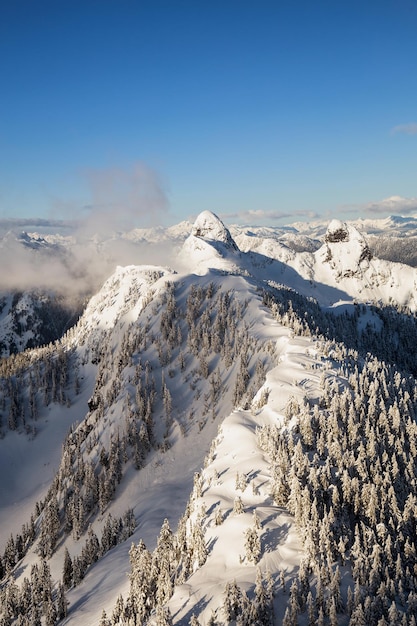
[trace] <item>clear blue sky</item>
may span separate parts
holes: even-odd
[[[73,0],[3,0],[0,10],[0,216],[66,218],[107,205],[135,215],[137,226],[150,220],[174,223],[208,208],[232,221],[281,224],[315,215],[351,217],[417,212],[417,6],[415,0],[244,1]],[[396,200],[380,202],[394,195]]]

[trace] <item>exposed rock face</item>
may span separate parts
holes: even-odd
[[[349,241],[349,229],[346,223],[344,223],[338,220],[332,220],[329,225],[325,237],[325,241],[329,243],[336,243],[340,242]]]
[[[325,243],[320,250],[320,255],[322,262],[327,262],[337,273],[338,277],[360,276],[369,265],[372,255],[368,245],[362,234],[356,228],[338,220],[332,220],[329,225],[324,239]]]

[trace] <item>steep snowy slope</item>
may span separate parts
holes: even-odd
[[[53,233],[52,228],[46,224],[42,232],[21,232],[18,220],[15,231],[10,230],[11,223],[7,222],[7,231],[0,235],[0,260],[3,269],[0,282],[0,354],[5,355],[54,340],[76,321],[87,298],[93,294],[117,266],[148,264],[168,265],[187,272],[193,257],[193,271],[203,274],[208,266],[238,273],[244,271],[262,280],[284,284],[329,306],[340,301],[378,302],[403,305],[415,310],[414,285],[416,260],[416,218],[395,216],[378,220],[364,220],[343,224],[342,228],[349,231],[348,241],[329,243],[328,236],[333,227],[325,223],[301,223],[280,227],[250,227],[234,226],[228,231],[217,217],[207,211],[199,216],[194,224],[184,222],[167,228],[159,227],[100,235],[99,224],[95,235],[91,230],[84,231],[79,224],[62,224],[62,232]],[[358,265],[353,248],[357,245],[366,247],[365,256]],[[239,251],[246,252],[246,265]],[[229,239],[223,237],[227,230]]]
[[[417,308],[417,270],[409,266],[373,258],[364,236],[352,226],[334,219],[327,227],[323,245],[315,252],[297,253],[275,240],[261,239],[246,236],[238,238],[239,247],[252,257],[254,268],[251,273],[264,280],[286,285],[307,296],[313,297],[323,306],[334,306],[348,302],[372,302],[384,305],[395,304],[406,307],[415,312]]]
[[[5,292],[0,294],[0,356],[7,356],[26,349],[46,344],[60,338],[65,331],[75,323],[81,314],[85,303],[85,297],[73,295],[64,296],[50,290],[43,291],[39,289],[33,290]]]
[[[183,244],[178,256],[179,268],[184,269],[192,267],[195,272],[199,274],[204,274],[210,269],[218,269],[227,272],[234,272],[239,273],[241,260],[238,248],[229,231],[218,217],[214,214],[208,211],[204,211],[197,218],[190,234]]]
[[[254,286],[240,278],[208,273],[199,280],[194,276],[178,275],[156,267],[119,268],[90,303],[77,326],[68,333],[62,348],[72,354],[72,382],[74,392],[65,387],[69,407],[67,415],[74,421],[77,414],[80,425],[67,438],[55,488],[47,494],[45,507],[48,512],[50,499],[57,499],[61,523],[67,520],[61,528],[59,546],[43,547],[45,539],[42,530],[20,571],[24,572],[34,559],[34,552],[53,552],[50,567],[54,579],[60,579],[65,548],[69,549],[74,559],[79,553],[90,520],[99,537],[108,512],[116,519],[133,506],[136,519],[141,519],[141,534],[150,545],[156,541],[155,531],[167,515],[176,523],[185,506],[191,488],[193,473],[200,469],[221,419],[241,397],[251,397],[262,383],[264,370],[274,357],[270,346],[263,343],[263,315],[256,322],[261,295],[257,295]],[[93,510],[82,523],[71,516],[73,497],[87,497],[84,487],[68,477],[68,462],[88,467],[98,476],[114,470],[110,457],[115,443],[120,438],[127,450],[121,490],[113,504],[113,493],[121,476],[102,478]],[[28,521],[35,508],[25,490],[22,494],[15,492],[13,505],[3,502],[5,517],[18,507],[26,511]],[[111,606],[120,590],[113,577],[111,595],[103,585],[102,596],[96,594],[92,609],[94,623],[99,599]],[[43,423],[48,410],[51,419],[58,420],[63,409],[50,406],[44,408],[38,399],[37,423]],[[40,447],[56,446],[52,428],[45,427],[36,435]],[[125,564],[118,576],[122,590],[126,585]],[[77,605],[78,588],[68,595],[71,604]],[[29,476],[31,466],[28,459],[19,479],[25,482],[25,467]],[[24,390],[17,392],[20,405],[25,403]],[[88,595],[88,575],[80,593]],[[79,620],[77,611],[70,612],[68,619]],[[76,449],[83,455],[69,462]],[[7,539],[10,528],[5,525],[3,541]],[[161,508],[161,495],[170,500]],[[23,425],[17,417],[15,429],[20,430]],[[11,443],[11,434],[7,433],[4,442]],[[26,369],[25,355],[21,356],[22,367]],[[64,526],[71,530],[68,538],[64,532]],[[70,454],[74,440],[79,442]],[[96,382],[91,385],[96,368]],[[81,396],[71,397],[81,389]],[[191,445],[184,439],[190,435]]]
[[[363,282],[385,270],[393,277],[397,269],[391,264],[375,265],[363,237],[353,227],[334,221],[328,228],[323,246],[314,253],[297,254],[275,240],[259,242],[258,249],[239,247],[218,217],[206,211],[198,217],[173,269],[150,265],[118,267],[90,302],[80,320],[57,344],[23,353],[0,363],[0,459],[1,485],[0,617],[17,624],[148,625],[341,623],[403,623],[412,626],[417,580],[416,534],[412,511],[417,501],[417,482],[415,476],[417,390],[414,378],[390,365],[392,345],[380,339],[386,323],[370,306],[353,307],[337,319],[327,318],[315,301],[302,297],[319,294],[321,303],[352,301],[361,283],[364,298],[389,297],[383,286]],[[396,319],[395,347],[402,353],[415,327],[412,317]],[[363,331],[385,346],[385,362],[379,361],[365,342],[363,351],[358,345]],[[342,327],[346,344],[326,340],[324,333]]]

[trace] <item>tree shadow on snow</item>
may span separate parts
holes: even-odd
[[[214,547],[218,540],[218,537],[213,537],[208,543],[206,547],[207,547],[208,554],[209,553],[211,553]]]
[[[297,291],[307,297],[316,297],[322,295],[327,300],[332,302],[345,301],[350,299],[347,293],[343,290],[337,287],[322,284],[303,277],[293,268],[282,261],[277,260],[254,251],[243,253],[250,267],[250,273],[257,279],[266,282],[273,280],[278,284],[284,285]]]
[[[219,499],[217,502],[213,503],[207,511],[206,510],[206,515],[207,517],[213,513],[216,507],[220,505],[221,501]]]
[[[193,613],[197,618],[208,605],[212,598],[208,599],[207,600],[205,596],[195,604],[193,604],[192,608],[187,612],[185,616],[178,621],[175,622],[176,626],[189,626]],[[174,617],[175,619],[175,614]]]
[[[291,527],[289,523],[285,523],[273,529],[269,528],[262,534],[261,542],[262,546],[262,552],[271,552],[277,550],[279,551],[279,547],[284,544],[288,536],[289,531]]]
[[[27,568],[29,566],[25,565],[22,564],[18,566],[16,570],[15,569],[13,573],[13,577],[16,581],[20,576],[22,576],[24,572]]]
[[[260,469],[256,469],[258,470],[252,470],[246,474],[247,482],[249,483],[256,479],[256,478],[260,473]]]

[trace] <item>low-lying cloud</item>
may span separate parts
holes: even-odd
[[[129,240],[122,236],[101,237],[95,236],[88,237],[85,232],[78,240],[78,231],[75,227],[73,235],[65,237],[47,235],[43,238],[35,233],[23,237],[16,233],[10,232],[0,240],[0,291],[20,291],[34,289],[49,290],[68,295],[86,295],[96,292],[118,265],[140,265],[144,264],[172,266],[175,244],[167,241],[152,244],[142,240]]]
[[[54,203],[63,219],[55,215],[49,219],[0,218],[0,290],[50,289],[68,294],[90,293],[96,291],[118,265],[141,264],[169,264],[172,257],[170,244],[150,245],[139,237],[127,239],[122,234],[136,228],[149,228],[162,222],[168,212],[168,199],[163,185],[158,175],[142,163],[137,163],[128,169],[116,167],[84,170],[83,175],[88,184],[91,202],[83,208],[75,208],[72,202],[61,201]]]

